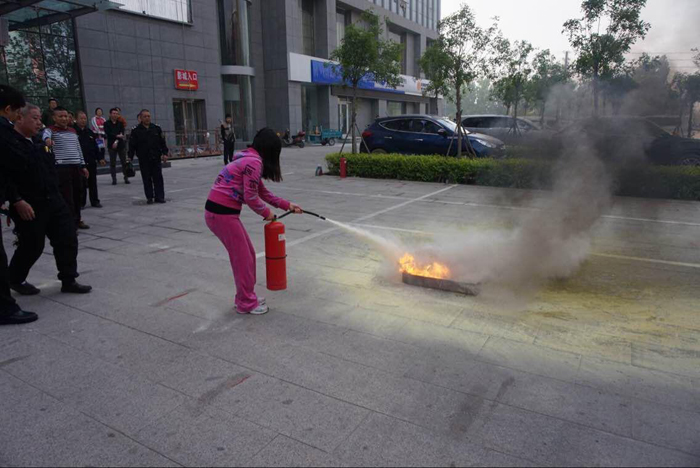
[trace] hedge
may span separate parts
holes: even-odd
[[[442,156],[410,156],[395,154],[385,154],[377,155],[360,153],[362,154],[342,154],[347,160],[347,176],[357,177],[466,184],[498,187],[546,189],[551,186],[551,175],[552,161],[525,159],[458,158]],[[689,200],[700,200],[700,167],[666,166],[648,166],[632,169],[628,169],[619,174],[615,183],[616,195],[661,198]],[[330,175],[338,175],[340,166],[340,153],[326,155],[326,160]]]

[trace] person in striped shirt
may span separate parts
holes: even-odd
[[[59,181],[59,189],[69,208],[77,229],[89,229],[89,226],[84,223],[81,218],[81,199],[83,179],[90,177],[84,159],[76,130],[69,125],[69,113],[64,107],[56,107],[53,113],[54,125],[46,128],[43,135],[46,145],[53,150]]]

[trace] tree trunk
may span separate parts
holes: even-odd
[[[593,83],[594,108],[594,116],[598,116],[599,112],[599,87],[597,72],[594,72],[593,80],[592,85]]]
[[[511,104],[509,102],[506,106],[506,115],[510,115],[511,108]]]
[[[512,124],[510,131],[510,133],[512,133],[515,135],[519,135],[518,120],[517,122],[518,113],[519,99],[520,101],[519,91],[516,90],[514,106],[514,110]]]
[[[457,139],[458,137],[457,146],[457,157],[461,159],[462,151],[462,126],[461,119],[462,121],[461,115],[462,111],[461,110],[461,93],[460,86],[457,86],[456,93],[456,99],[457,113],[456,117],[457,131]]]
[[[356,129],[356,97],[357,85],[353,85],[353,96],[351,104],[351,127],[352,149],[352,154],[357,154]]]
[[[695,102],[691,100],[689,110],[688,125],[687,136],[688,138],[692,138],[693,132],[692,126],[693,120],[693,114]]]
[[[545,115],[546,105],[546,101],[547,100],[543,101],[541,109],[540,126],[542,128],[544,128]]]

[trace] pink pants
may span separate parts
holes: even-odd
[[[205,215],[206,223],[210,230],[221,240],[228,252],[236,286],[235,304],[239,313],[249,312],[258,306],[258,299],[254,290],[256,282],[256,253],[248,235],[238,215],[224,215],[216,214],[206,211]]]

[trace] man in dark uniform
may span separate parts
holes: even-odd
[[[34,217],[33,208],[25,201],[20,198],[9,174],[16,171],[25,171],[27,155],[15,138],[15,131],[12,123],[25,103],[23,96],[16,90],[8,86],[0,85],[0,206],[8,200],[16,207],[16,211],[23,217]],[[31,312],[23,311],[11,295],[9,273],[6,255],[0,232],[0,325],[29,323],[37,320],[37,315]]]
[[[13,205],[11,214],[15,223],[18,237],[18,245],[10,264],[10,284],[13,289],[21,294],[28,295],[38,294],[41,290],[26,282],[30,269],[43,253],[46,236],[50,240],[59,273],[58,277],[62,282],[61,292],[85,294],[91,291],[91,287],[77,283],[77,265],[78,243],[74,220],[59,188],[57,171],[53,155],[45,144],[31,140],[41,131],[40,111],[38,107],[28,104],[21,111],[15,126],[15,137],[27,155],[27,170],[10,174],[16,184],[19,196],[33,207],[35,216],[31,219],[21,216]]]
[[[89,190],[89,197],[92,208],[102,208],[98,195],[97,180],[97,167],[98,161],[101,166],[105,165],[104,155],[100,151],[97,141],[97,136],[88,126],[87,114],[83,111],[78,111],[75,128],[86,164],[89,174],[88,178],[83,187],[81,199],[82,207],[85,207],[87,202],[87,193]]]
[[[145,109],[140,112],[140,124],[132,130],[129,141],[129,153],[128,161],[132,160],[136,155],[139,159],[139,164],[144,186],[144,189],[148,204],[156,203],[165,203],[164,186],[161,163],[167,161],[168,149],[162,130],[159,126],[151,122],[151,115],[149,110]]]

